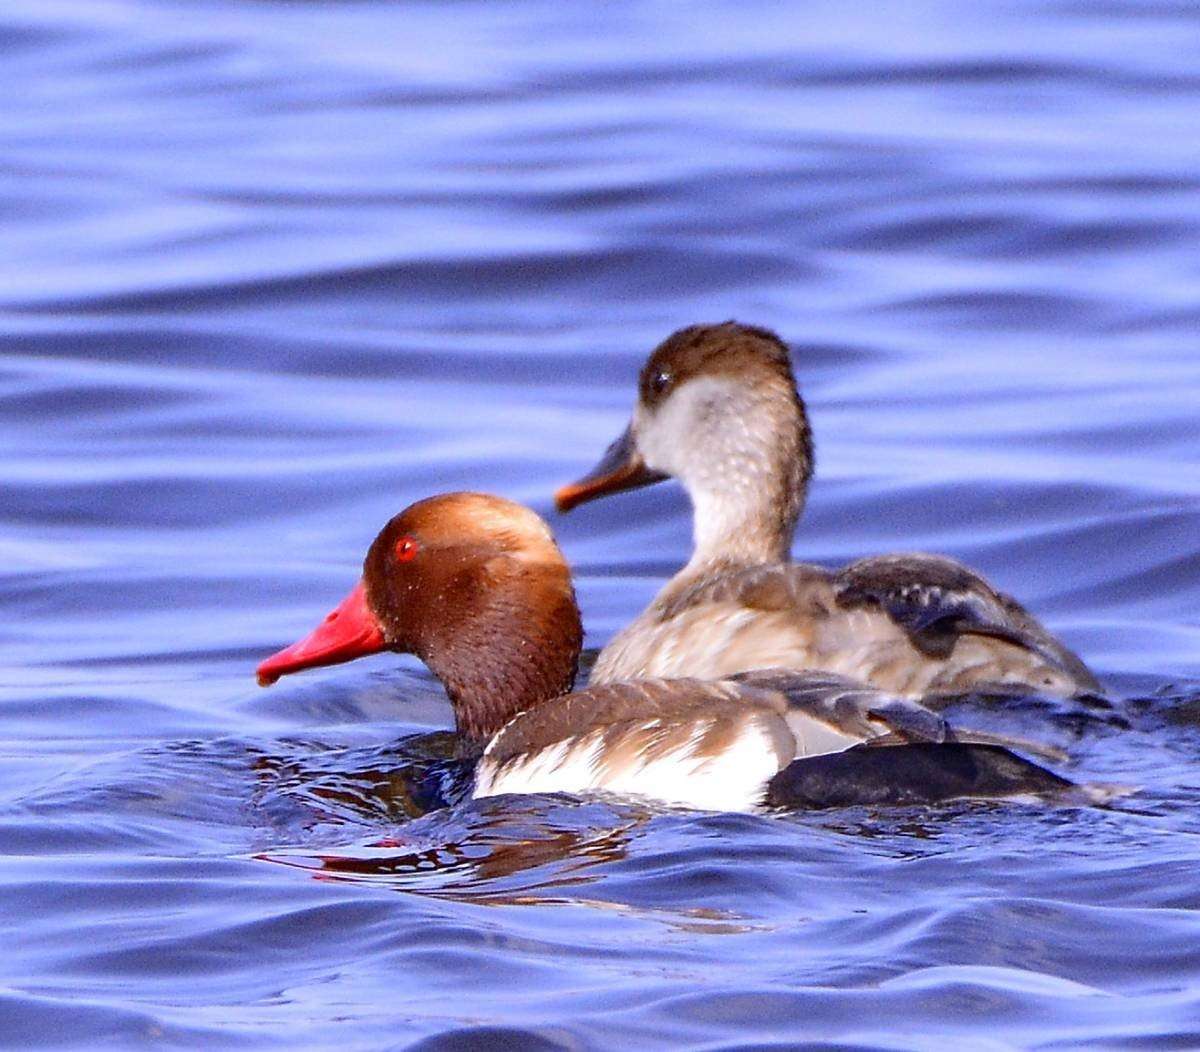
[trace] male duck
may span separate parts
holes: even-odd
[[[833,753],[864,743],[920,742],[908,772],[873,758],[862,764],[862,800],[916,802],[960,796],[1054,791],[1070,783],[994,745],[937,744],[951,736],[943,719],[921,706],[830,674],[769,670],[707,682],[697,678],[609,682],[570,694],[583,634],[567,565],[546,524],[531,510],[503,499],[476,493],[453,493],[418,501],[388,523],[371,545],[358,586],[307,637],[266,659],[258,668],[259,684],[270,685],[282,675],[386,650],[416,654],[445,685],[459,730],[480,757],[473,776],[473,795],[601,790],[702,809],[751,811],[770,804],[856,802],[855,773],[819,765],[803,772],[804,758]],[[868,754],[901,753],[899,749],[870,749]]]

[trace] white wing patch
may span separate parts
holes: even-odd
[[[480,797],[511,793],[582,793],[598,790],[653,799],[666,804],[703,810],[751,812],[762,805],[767,781],[788,762],[779,756],[777,740],[764,721],[776,716],[746,718],[731,741],[716,753],[697,754],[698,743],[710,726],[702,720],[682,743],[649,759],[638,751],[625,763],[605,763],[600,753],[602,740],[599,732],[557,743],[534,754],[518,756],[500,765],[490,762],[486,752],[477,769],[475,796]],[[653,725],[649,722],[637,729],[643,730]]]

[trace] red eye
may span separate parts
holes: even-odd
[[[419,553],[419,546],[415,539],[410,536],[404,536],[396,544],[394,551],[398,561],[405,562],[412,560]]]

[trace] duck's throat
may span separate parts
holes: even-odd
[[[779,486],[769,499],[763,500],[761,491],[756,492],[752,486],[739,486],[732,491],[716,492],[701,491],[692,493],[694,550],[689,566],[704,566],[725,562],[756,564],[789,561],[793,537],[802,499],[790,499]]]

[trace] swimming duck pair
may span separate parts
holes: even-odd
[[[967,692],[1014,692],[1089,697],[1101,689],[1083,663],[1015,602],[958,562],[925,554],[867,558],[838,571],[790,561],[791,544],[812,471],[812,436],[784,344],[771,331],[730,323],[681,329],[656,349],[642,371],[633,419],[591,474],[555,495],[560,511],[614,492],[676,476],[690,493],[694,509],[695,554],[642,614],[603,649],[586,689],[570,694],[583,635],[568,566],[545,523],[530,510],[499,497],[459,492],[417,502],[390,522],[371,545],[359,584],[311,635],[262,662],[258,681],[387,649],[415,654],[443,681],[461,733],[482,752],[474,776],[474,795],[602,790],[706,809],[743,810],[806,800],[815,778],[825,797],[855,799],[856,778],[868,798],[879,799],[881,778],[891,798],[909,800],[1038,791],[1068,783],[995,745],[963,738],[927,703]],[[831,769],[829,759],[840,754],[854,761]],[[905,744],[905,750],[854,747]]]

